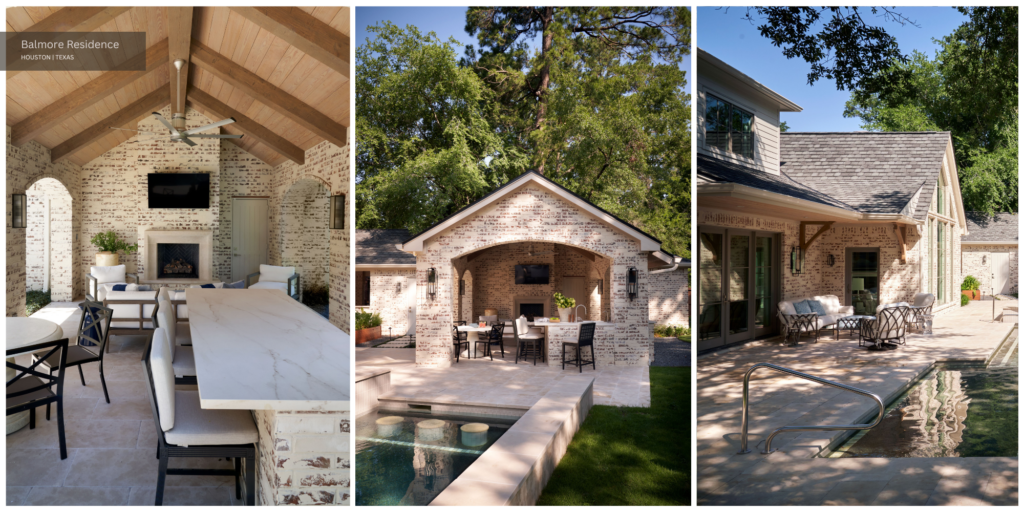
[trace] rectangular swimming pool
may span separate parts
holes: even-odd
[[[427,505],[461,474],[518,419],[510,417],[451,415],[406,411],[399,412],[374,410],[356,419],[356,456],[355,501],[358,506],[390,505]]]

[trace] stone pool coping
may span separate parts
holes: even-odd
[[[471,505],[477,506],[534,505],[574,436],[582,424],[593,404],[593,377],[571,376],[563,379],[535,404],[468,468],[431,502],[430,506],[448,506]]]

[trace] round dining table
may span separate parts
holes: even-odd
[[[492,326],[480,327],[475,324],[473,325],[462,325],[457,327],[457,330],[463,332],[467,332],[467,339],[470,348],[467,349],[467,357],[476,358],[476,342],[479,341],[479,332],[488,332],[492,330]]]
[[[39,343],[60,339],[64,337],[63,331],[59,324],[48,320],[28,317],[6,317],[5,321],[7,350],[17,349]],[[7,436],[27,426],[29,422],[29,411],[7,416]],[[8,381],[17,374],[15,370],[8,368],[6,375]],[[15,358],[8,356],[7,361],[13,363]]]

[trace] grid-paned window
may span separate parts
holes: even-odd
[[[364,271],[356,271],[356,306],[370,306],[370,281],[370,272]]]
[[[944,215],[946,214],[945,194],[944,193],[945,185],[943,177],[940,172],[937,189],[937,213]]]
[[[946,260],[947,254],[945,241],[946,227],[943,222],[938,222],[938,229],[937,238],[938,252],[937,256],[938,264],[937,274],[938,286],[938,302],[942,304],[947,302],[946,281],[946,273],[947,269]]]
[[[707,94],[705,114],[705,127],[706,145],[741,155],[753,159],[754,140],[752,131],[754,116],[730,103],[720,99],[710,94]]]

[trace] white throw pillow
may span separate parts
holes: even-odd
[[[171,351],[166,330],[161,327],[154,330],[150,359],[155,395],[160,417],[160,426],[165,432],[171,430],[174,426],[175,415],[174,388],[174,375]]]
[[[126,282],[126,269],[125,265],[119,265],[115,266],[92,266],[90,269],[90,274],[95,277],[98,283],[122,283]]]
[[[260,264],[260,271],[259,282],[287,282],[290,277],[295,274],[295,267],[286,267],[266,265]]]

